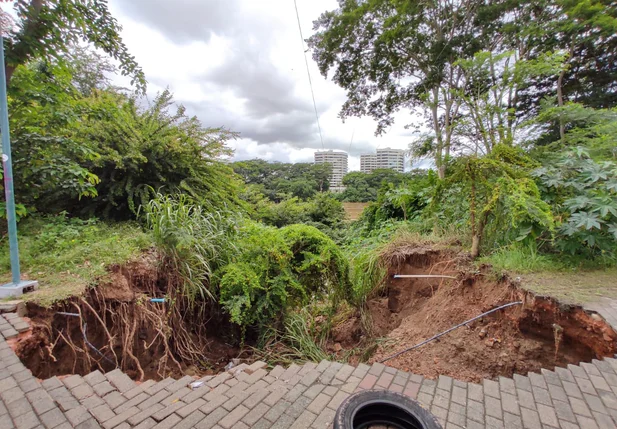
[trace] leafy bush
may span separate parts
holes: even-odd
[[[75,202],[83,213],[94,213],[116,218],[126,218],[133,217],[140,205],[145,205],[158,192],[167,194],[186,193],[210,208],[223,209],[237,205],[237,180],[232,169],[221,161],[221,157],[230,155],[231,151],[225,144],[236,135],[222,128],[204,128],[196,117],[187,117],[183,106],[175,106],[175,111],[171,111],[173,107],[172,94],[167,90],[156,97],[150,106],[142,109],[138,99],[127,99],[118,95],[108,94],[93,100],[89,110],[88,118],[76,132],[77,137],[83,141],[94,142],[99,157],[85,166],[101,180],[96,188],[98,193],[96,197]]]
[[[247,328],[253,328],[262,333],[270,326],[278,324],[290,308],[305,304],[314,297],[328,297],[334,301],[348,295],[348,265],[343,255],[332,240],[315,228],[304,225],[294,225],[278,229],[247,221],[240,229],[237,242],[238,254],[231,263],[221,268],[216,274],[219,293],[219,300],[225,310],[230,314],[231,320],[242,328],[243,336]]]
[[[614,256],[617,248],[617,165],[612,162],[597,162],[591,159],[588,152],[581,147],[563,154],[558,160],[538,169],[534,173],[540,183],[546,199],[550,201],[559,223],[557,229],[556,244],[559,249],[574,254],[584,254],[592,256],[603,254]]]

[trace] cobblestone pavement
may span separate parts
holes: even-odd
[[[136,383],[118,369],[106,374],[96,371],[85,376],[73,375],[61,378],[54,377],[41,382],[20,362],[7,341],[28,329],[27,323],[13,314],[0,315],[0,429],[65,428],[91,429],[170,428],[228,429],[233,428],[329,428],[339,404],[350,394],[361,389],[387,389],[403,393],[417,400],[432,411],[447,429],[482,429],[505,428],[542,429],[601,429],[617,427],[617,360],[609,359],[530,374],[526,376],[515,375],[513,379],[484,380],[481,384],[466,383],[442,376],[437,380],[431,380],[379,364],[351,366],[327,361],[282,367],[278,366],[268,371],[262,361],[240,366],[222,374],[202,378],[204,385],[192,391],[188,386],[193,377]]]

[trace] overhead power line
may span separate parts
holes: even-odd
[[[311,92],[313,104],[321,142],[322,146],[322,149],[325,149],[322,133],[320,125],[318,112],[317,110],[314,92],[312,82],[311,76],[304,43],[304,39],[301,27],[298,9],[297,4],[297,0],[294,0],[294,3],[297,20],[301,41],[301,45],[304,56],[305,63],[308,77],[309,84]]]

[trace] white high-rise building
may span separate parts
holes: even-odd
[[[345,152],[341,152],[330,150],[325,151],[318,151],[314,153],[315,164],[323,164],[328,163],[332,165],[332,175],[330,181],[330,187],[333,188],[341,187],[343,177],[348,173],[348,154]]]
[[[377,156],[374,154],[363,154],[360,158],[360,168],[361,172],[365,173],[369,173],[377,168]]]
[[[385,168],[394,170],[403,173],[404,171],[404,159],[405,151],[401,149],[394,149],[386,148],[384,149],[377,149],[377,168]]]
[[[405,151],[401,149],[396,149],[387,148],[383,149],[377,149],[376,154],[361,155],[361,172],[369,173],[376,169],[391,169],[403,173],[404,171],[404,161]]]

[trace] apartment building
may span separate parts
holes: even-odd
[[[332,175],[330,181],[330,188],[337,188],[342,186],[342,180],[348,171],[348,153],[330,150],[326,151],[318,151],[314,153],[315,164],[323,164],[328,163],[332,165]]]
[[[404,171],[404,164],[405,150],[399,149],[383,148],[385,149],[377,149],[376,154],[371,154],[361,155],[361,172],[368,173],[376,169],[391,169],[403,173]]]

